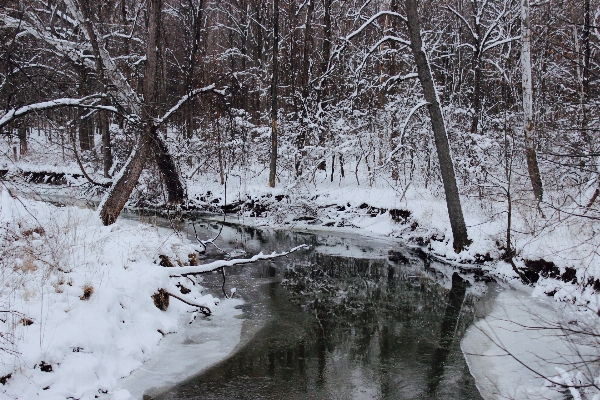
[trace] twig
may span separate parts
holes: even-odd
[[[212,314],[210,309],[208,307],[192,303],[191,302],[180,297],[167,291],[165,291],[165,293],[172,297],[173,297],[191,306],[199,308],[200,312],[202,312],[204,315],[209,316]]]

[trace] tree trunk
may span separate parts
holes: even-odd
[[[89,118],[82,119],[79,120],[79,144],[82,151],[87,151],[92,149],[90,137],[92,136],[92,129],[91,122]]]
[[[583,63],[582,80],[582,87],[584,102],[589,96],[590,65],[591,59],[591,52],[590,39],[591,25],[590,4],[590,0],[584,0],[584,24],[582,34],[583,47],[584,55]]]
[[[523,104],[524,116],[524,133],[526,157],[529,177],[532,185],[534,196],[538,202],[542,202],[543,192],[543,188],[533,139],[534,133],[533,110],[532,87],[531,58],[531,32],[530,34],[529,0],[522,0],[521,5],[521,31],[522,51],[521,55],[522,73]]]
[[[277,135],[278,101],[277,93],[278,79],[278,59],[279,37],[279,0],[273,0],[273,53],[272,70],[271,93],[271,154],[270,161],[269,184],[270,187],[274,188],[275,186],[277,159],[277,152],[278,142]]]
[[[104,225],[110,225],[115,222],[130,196],[137,183],[145,164],[145,162],[148,157],[151,145],[149,136],[155,135],[155,132],[145,132],[141,134],[137,144],[127,164],[122,171],[122,175],[113,185],[110,189],[110,194],[101,206],[100,217]],[[149,129],[155,131],[157,128],[151,125]]]
[[[98,121],[99,128],[102,140],[103,171],[105,177],[110,179],[110,172],[113,163],[112,152],[111,138],[110,131],[110,122],[108,112],[104,111],[100,111]],[[103,105],[107,106],[109,102],[103,101]]]
[[[480,61],[480,56],[478,51],[476,51],[474,57],[475,57],[474,64],[474,75],[473,98],[473,116],[471,128],[471,133],[476,134],[478,130],[479,124],[479,119],[481,111],[481,81],[482,75]]]
[[[152,139],[152,150],[154,153],[155,159],[164,181],[167,192],[167,198],[169,203],[174,204],[180,204],[185,198],[185,193],[179,172],[176,163],[168,149],[166,142],[161,137],[157,129],[152,130],[155,136]]]
[[[429,104],[428,105],[441,172],[450,222],[453,234],[455,252],[459,253],[470,243],[462,211],[449,144],[444,121],[430,67],[425,53],[422,48],[417,0],[406,0],[407,23],[411,45],[417,67],[418,75],[423,91],[425,99]]]
[[[473,39],[474,52],[473,57],[473,97],[472,101],[473,111],[473,118],[471,128],[471,133],[476,134],[480,124],[482,89],[482,58],[480,42],[482,36],[480,30],[481,22],[477,16],[478,10],[474,9],[473,12],[473,28],[474,32]]]
[[[331,54],[331,40],[332,36],[331,15],[331,0],[324,0],[324,37],[322,46],[323,54],[323,59],[321,68],[323,73],[327,72],[328,67]]]
[[[299,157],[296,161],[295,167],[297,176],[302,175],[302,160],[305,156],[304,148],[306,141],[308,126],[308,99],[310,92],[310,51],[312,47],[312,19],[315,0],[309,0],[307,7],[307,12],[305,26],[303,52],[302,77],[302,120],[300,132],[297,138],[297,147],[299,151]]]
[[[76,123],[75,125],[78,130],[79,138],[79,146],[82,151],[87,151],[92,149],[92,143],[93,139],[92,125],[89,117],[82,118],[90,112],[85,109],[81,109],[75,112]],[[82,97],[86,96],[90,94],[90,83],[88,77],[89,71],[82,67],[79,70],[79,77],[78,94]]]
[[[27,134],[27,129],[25,125],[25,121],[21,121],[21,125],[17,128],[19,142],[20,144],[20,156],[22,157],[26,155],[28,151]]]
[[[195,8],[191,10],[192,26],[192,40],[185,81],[185,88],[187,92],[190,92],[193,88],[194,79],[196,67],[196,59],[200,49],[200,45],[202,41],[203,16],[204,8],[204,1],[200,0]],[[186,135],[186,139],[189,140],[193,137],[194,131],[194,121],[193,117],[194,113],[194,102],[188,102],[184,108]]]
[[[332,34],[331,11],[331,0],[324,0],[324,37],[322,45],[323,59],[321,66],[322,72],[324,74],[328,71],[331,54]],[[326,88],[328,85],[328,79],[325,77],[320,84],[320,89],[318,93],[318,103],[321,103],[323,99],[327,96],[327,92]],[[319,131],[319,146],[323,147],[325,144],[326,131],[322,126]],[[324,159],[318,166],[318,170],[326,171],[326,163]]]
[[[107,195],[106,200],[100,205],[100,218],[105,225],[109,225],[115,222],[136,185],[143,169],[146,161],[150,154],[151,150],[159,150],[168,156],[161,163],[161,154],[155,153],[159,167],[163,167],[166,172],[165,177],[166,183],[169,172],[169,161],[172,161],[159,137],[152,117],[156,111],[156,102],[158,98],[159,61],[158,41],[160,37],[160,24],[162,4],[162,0],[147,0],[148,6],[148,26],[147,59],[143,85],[144,103],[143,112],[144,121],[137,144],[123,169],[119,178],[115,180]],[[177,173],[173,167],[170,172]]]
[[[331,170],[330,181],[333,182],[334,177],[335,159],[335,154],[333,154],[332,157]]]

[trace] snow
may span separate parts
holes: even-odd
[[[500,196],[491,201],[483,201],[475,196],[461,197],[469,236],[474,241],[467,250],[458,255],[454,253],[446,205],[439,186],[433,184],[427,189],[415,182],[407,188],[400,182],[388,182],[385,178],[386,171],[375,171],[377,176],[371,179],[363,160],[357,173],[360,184],[356,180],[354,160],[344,155],[346,176],[341,178],[337,169],[334,183],[329,180],[329,171],[316,171],[312,181],[295,178],[284,170],[277,188],[271,189],[266,186],[268,170],[258,164],[228,171],[227,190],[218,182],[214,171],[192,173],[196,165],[186,172],[187,164],[181,163],[189,197],[199,205],[221,205],[251,199],[263,202],[270,207],[259,217],[251,217],[249,209],[227,220],[253,226],[266,226],[285,229],[338,232],[341,236],[351,234],[392,240],[413,246],[423,245],[423,249],[431,255],[452,265],[470,263],[479,256],[489,254],[492,260],[480,266],[502,281],[515,284],[518,279],[510,264],[501,261],[502,247],[506,240],[506,199]],[[496,300],[516,322],[532,322],[523,318],[536,313],[548,313],[552,310],[550,292],[558,302],[584,306],[592,317],[600,308],[600,298],[590,285],[584,286],[579,283],[600,279],[600,264],[596,255],[600,240],[597,222],[571,216],[567,206],[561,212],[545,209],[546,218],[540,218],[538,210],[522,200],[513,204],[512,245],[517,254],[514,260],[517,267],[525,267],[525,260],[543,259],[555,263],[562,273],[567,268],[576,268],[578,283],[568,283],[542,277],[533,291],[515,294],[524,304],[532,302],[532,311],[519,311],[520,303],[510,300],[509,294],[499,295]],[[115,257],[121,260],[113,269],[122,269],[128,254],[137,252],[138,240],[131,242],[133,247],[122,249],[126,241],[116,246],[119,255],[108,249],[108,256],[100,256],[103,251],[89,247],[90,237],[82,245],[86,252],[98,255],[98,262],[82,265],[81,271],[66,274],[80,277],[72,288],[65,285],[64,293],[71,291],[69,304],[93,306],[95,296],[104,296],[103,285],[115,281],[107,276]],[[29,136],[30,154],[14,162],[7,153],[0,161],[12,170],[79,172],[74,160],[61,161],[60,150],[46,150],[59,145],[34,132]],[[150,368],[154,355],[183,341],[182,337],[154,335],[146,339],[148,346],[134,354],[138,367],[144,361],[148,363],[147,369],[157,373],[139,377],[139,383],[129,383],[122,387],[115,382],[111,393],[125,396],[125,389],[134,394],[155,376],[162,376],[163,383],[151,384],[158,387],[170,384],[174,378],[163,370]],[[509,379],[523,377],[523,390],[552,393],[541,378],[527,377],[527,370],[494,357],[480,364],[472,360],[473,370],[488,368],[498,371],[513,368],[506,377],[492,377],[503,393],[509,393],[517,387]],[[174,309],[164,313],[154,310],[151,301],[147,312],[154,319],[157,311],[169,324],[188,327],[190,308],[173,299],[171,307],[184,307],[180,312]],[[157,273],[136,284],[135,291],[146,290],[139,298],[147,298],[168,278]],[[350,251],[340,242],[322,243],[314,249],[318,252],[361,257],[357,250]],[[221,351],[214,340],[211,345],[199,342],[197,350],[207,359],[224,355],[235,344],[226,345]],[[179,238],[170,237],[165,244],[171,253],[184,257],[189,244]],[[549,377],[556,376],[555,382],[577,378],[577,372],[563,365],[566,375],[551,368],[543,370]],[[522,331],[522,341],[535,349],[555,345],[547,338],[530,337]],[[98,218],[85,211],[85,229],[78,231],[77,236],[104,229],[95,222]],[[117,241],[134,228],[120,222],[109,232]],[[389,212],[392,208],[411,212],[407,222],[394,222]],[[88,279],[96,291],[86,303],[78,299]],[[225,317],[230,310],[225,299],[214,311]],[[150,238],[147,247],[160,234],[146,230],[139,238]],[[20,204],[9,199],[10,209],[27,217],[27,212],[18,208]],[[81,211],[52,208],[52,213],[75,215]],[[475,373],[478,385],[485,386],[488,378]],[[49,186],[35,185],[36,192],[55,190]],[[73,187],[60,189],[76,196],[78,188]],[[473,333],[475,343],[485,344],[484,338]],[[14,220],[3,212],[0,216],[2,223]],[[25,312],[39,309],[39,298]],[[31,237],[31,246],[48,239]],[[160,246],[157,242],[149,252],[155,257]],[[120,279],[133,279],[125,272],[119,271]],[[230,332],[236,338],[238,330],[232,322]],[[493,145],[482,137],[479,147]],[[201,326],[206,320],[195,320],[191,327]],[[496,321],[489,324],[497,329],[506,328]],[[220,238],[226,241],[230,239],[225,228]],[[557,194],[549,190],[544,193],[549,199]],[[52,296],[51,290],[44,292],[45,301]],[[40,363],[43,354],[40,349],[36,362]],[[123,294],[122,289],[112,291],[112,295]],[[559,309],[551,312],[558,316],[564,312]],[[151,267],[155,259],[145,257]],[[313,220],[298,220],[298,217],[311,217]],[[274,197],[279,195],[288,196],[278,201]],[[368,208],[379,208],[379,212],[370,212]],[[33,332],[37,324],[26,328]],[[130,365],[126,369],[135,370],[136,366]],[[43,378],[49,373],[37,373]],[[168,289],[177,293],[171,284]],[[38,326],[37,337],[39,343],[40,331]],[[385,152],[381,159],[388,159]],[[106,376],[119,375],[112,372]]]
[[[150,360],[119,383],[121,390],[119,394],[123,400],[130,399],[140,399],[144,393],[155,395],[168,388],[182,381],[184,377],[192,376],[227,357],[239,343],[241,335],[243,319],[234,317],[241,313],[235,307],[244,303],[238,299],[227,299],[220,307],[219,313],[201,324],[195,323],[189,324],[183,320],[177,335],[169,335],[163,339]]]
[[[239,342],[241,327],[237,299],[220,300],[202,292],[200,281],[193,285],[188,278],[180,282],[193,291],[186,298],[211,309],[214,315],[189,322],[194,308],[172,298],[167,311],[158,310],[151,297],[161,287],[178,294],[175,283],[157,263],[159,253],[176,260],[192,252],[198,247],[170,231],[132,222],[121,221],[110,227],[103,227],[93,211],[74,207],[56,207],[46,203],[12,197],[8,190],[2,190],[0,216],[0,246],[2,269],[0,296],[1,308],[12,312],[3,314],[0,329],[3,336],[0,369],[0,376],[11,375],[0,389],[0,399],[62,399],[71,397],[79,399],[110,398],[121,399],[136,398],[151,382],[153,386],[169,386],[226,357]]]
[[[571,335],[556,327],[581,325],[587,319],[585,315],[570,309],[565,310],[557,303],[547,298],[532,299],[531,289],[518,287],[498,289],[489,294],[490,298],[480,304],[478,312],[483,315],[468,330],[461,343],[462,349],[478,388],[484,399],[564,399],[564,394],[552,383],[574,383],[576,377],[583,383],[591,383],[599,366],[597,360],[600,353],[596,343],[581,335]],[[577,368],[584,360],[587,365],[581,368],[587,373],[585,377]],[[571,393],[575,399],[580,395],[576,388],[571,388]]]

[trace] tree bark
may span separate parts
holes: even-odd
[[[89,117],[82,119],[89,111],[82,109],[76,112],[77,122],[76,126],[78,127],[79,133],[79,146],[82,151],[87,151],[92,149],[93,136],[91,119]],[[89,95],[89,87],[90,83],[87,78],[88,72],[83,68],[81,68],[80,73],[79,85],[78,90],[78,94],[82,97]]]
[[[454,250],[458,253],[464,249],[470,242],[465,224],[456,181],[454,168],[444,121],[437,93],[427,58],[422,46],[417,0],[406,0],[407,23],[411,45],[417,67],[418,75],[423,91],[425,99],[429,104],[428,105],[441,172],[450,222],[453,234]]]
[[[478,49],[474,56],[474,64],[473,68],[474,72],[473,100],[473,117],[471,127],[471,133],[476,134],[478,130],[479,124],[479,119],[481,111],[481,81],[482,77],[480,56]]]
[[[121,177],[117,180],[110,189],[110,194],[101,206],[100,217],[104,225],[112,225],[117,219],[130,196],[137,182],[144,167],[151,145],[149,136],[154,133],[142,133],[127,165],[123,169]],[[153,125],[149,128],[156,130]]]
[[[154,154],[156,162],[163,178],[167,194],[168,202],[172,204],[180,204],[185,198],[185,193],[179,172],[176,163],[168,149],[166,142],[162,138],[157,128],[149,131],[153,132],[152,143],[152,150]]]
[[[304,37],[303,52],[302,77],[302,121],[300,131],[297,137],[297,146],[299,153],[299,157],[296,161],[295,167],[297,176],[302,175],[302,160],[305,156],[304,148],[306,141],[308,126],[308,99],[310,92],[310,51],[312,47],[312,19],[315,0],[308,0]]]
[[[278,80],[278,61],[279,39],[279,0],[273,0],[273,51],[272,70],[271,93],[271,152],[269,178],[269,186],[275,188],[276,173],[278,140],[277,136],[278,100],[277,92]]]
[[[321,68],[323,73],[327,72],[331,55],[332,26],[331,23],[331,0],[324,0],[324,37],[322,46],[323,54],[323,59]]]
[[[162,149],[168,154],[160,141],[156,127],[152,121],[156,111],[156,102],[158,97],[159,60],[158,41],[160,37],[160,24],[162,4],[162,0],[147,0],[148,6],[148,25],[147,58],[143,86],[144,101],[143,114],[144,121],[137,144],[121,173],[120,177],[116,179],[100,209],[100,217],[104,225],[109,225],[115,222],[130,196],[137,183],[151,150]],[[155,154],[160,167],[160,154]],[[163,166],[168,170],[168,157]],[[177,172],[173,168],[172,172]]]
[[[590,0],[584,0],[584,24],[582,34],[582,38],[584,55],[582,77],[582,86],[583,96],[584,102],[589,97],[590,91],[589,83],[590,77],[591,48],[590,43],[591,22],[590,7]]]
[[[524,130],[525,148],[528,170],[528,174],[531,182],[534,195],[537,201],[541,203],[543,196],[543,185],[541,179],[534,143],[533,101],[532,96],[531,50],[531,39],[529,10],[530,12],[529,0],[522,0],[521,5],[521,32],[522,50],[521,54],[522,74],[523,103],[524,117]]]
[[[331,5],[332,0],[324,0],[324,37],[322,45],[323,60],[321,66],[322,73],[326,74],[330,65],[332,41]],[[328,78],[326,77],[320,81],[320,89],[318,93],[318,103],[320,103],[327,95]],[[320,127],[319,134],[319,146],[324,146],[326,133],[324,127]],[[324,159],[318,166],[318,170],[326,171],[326,163]]]
[[[108,112],[104,111],[100,111],[99,116],[99,126],[102,139],[103,172],[106,178],[110,178],[110,171],[112,167],[113,163],[112,148],[110,130],[110,122]],[[108,105],[108,102],[104,101],[102,105]]]
[[[20,147],[20,156],[22,157],[26,155],[27,155],[28,150],[27,135],[27,129],[25,125],[25,121],[21,121],[21,123],[17,130]]]
[[[101,57],[100,45],[94,28],[92,24],[92,8],[90,2],[86,0],[81,2],[81,10],[82,14],[85,19],[84,25],[91,43],[94,55],[97,77],[99,82],[103,87],[103,92],[106,96],[108,84]],[[98,125],[102,139],[103,171],[105,177],[109,178],[113,162],[112,149],[110,133],[110,123],[107,111],[99,111]],[[122,10],[124,21],[126,16],[125,3],[123,0],[122,5]],[[102,106],[107,106],[111,103],[106,98],[102,100]],[[80,130],[80,139],[82,134]]]
[[[200,0],[196,6],[191,10],[190,10],[192,22],[191,26],[192,30],[192,40],[185,79],[185,88],[188,93],[193,89],[193,85],[196,67],[197,66],[196,59],[200,49],[200,45],[202,41],[203,16],[204,8],[204,1]],[[185,115],[186,139],[190,140],[193,136],[194,130],[194,121],[193,117],[194,111],[194,102],[188,102],[184,109]]]

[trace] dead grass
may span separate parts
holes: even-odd
[[[93,286],[87,284],[83,286],[83,295],[81,296],[80,297],[81,300],[88,300],[94,292],[94,290]]]

